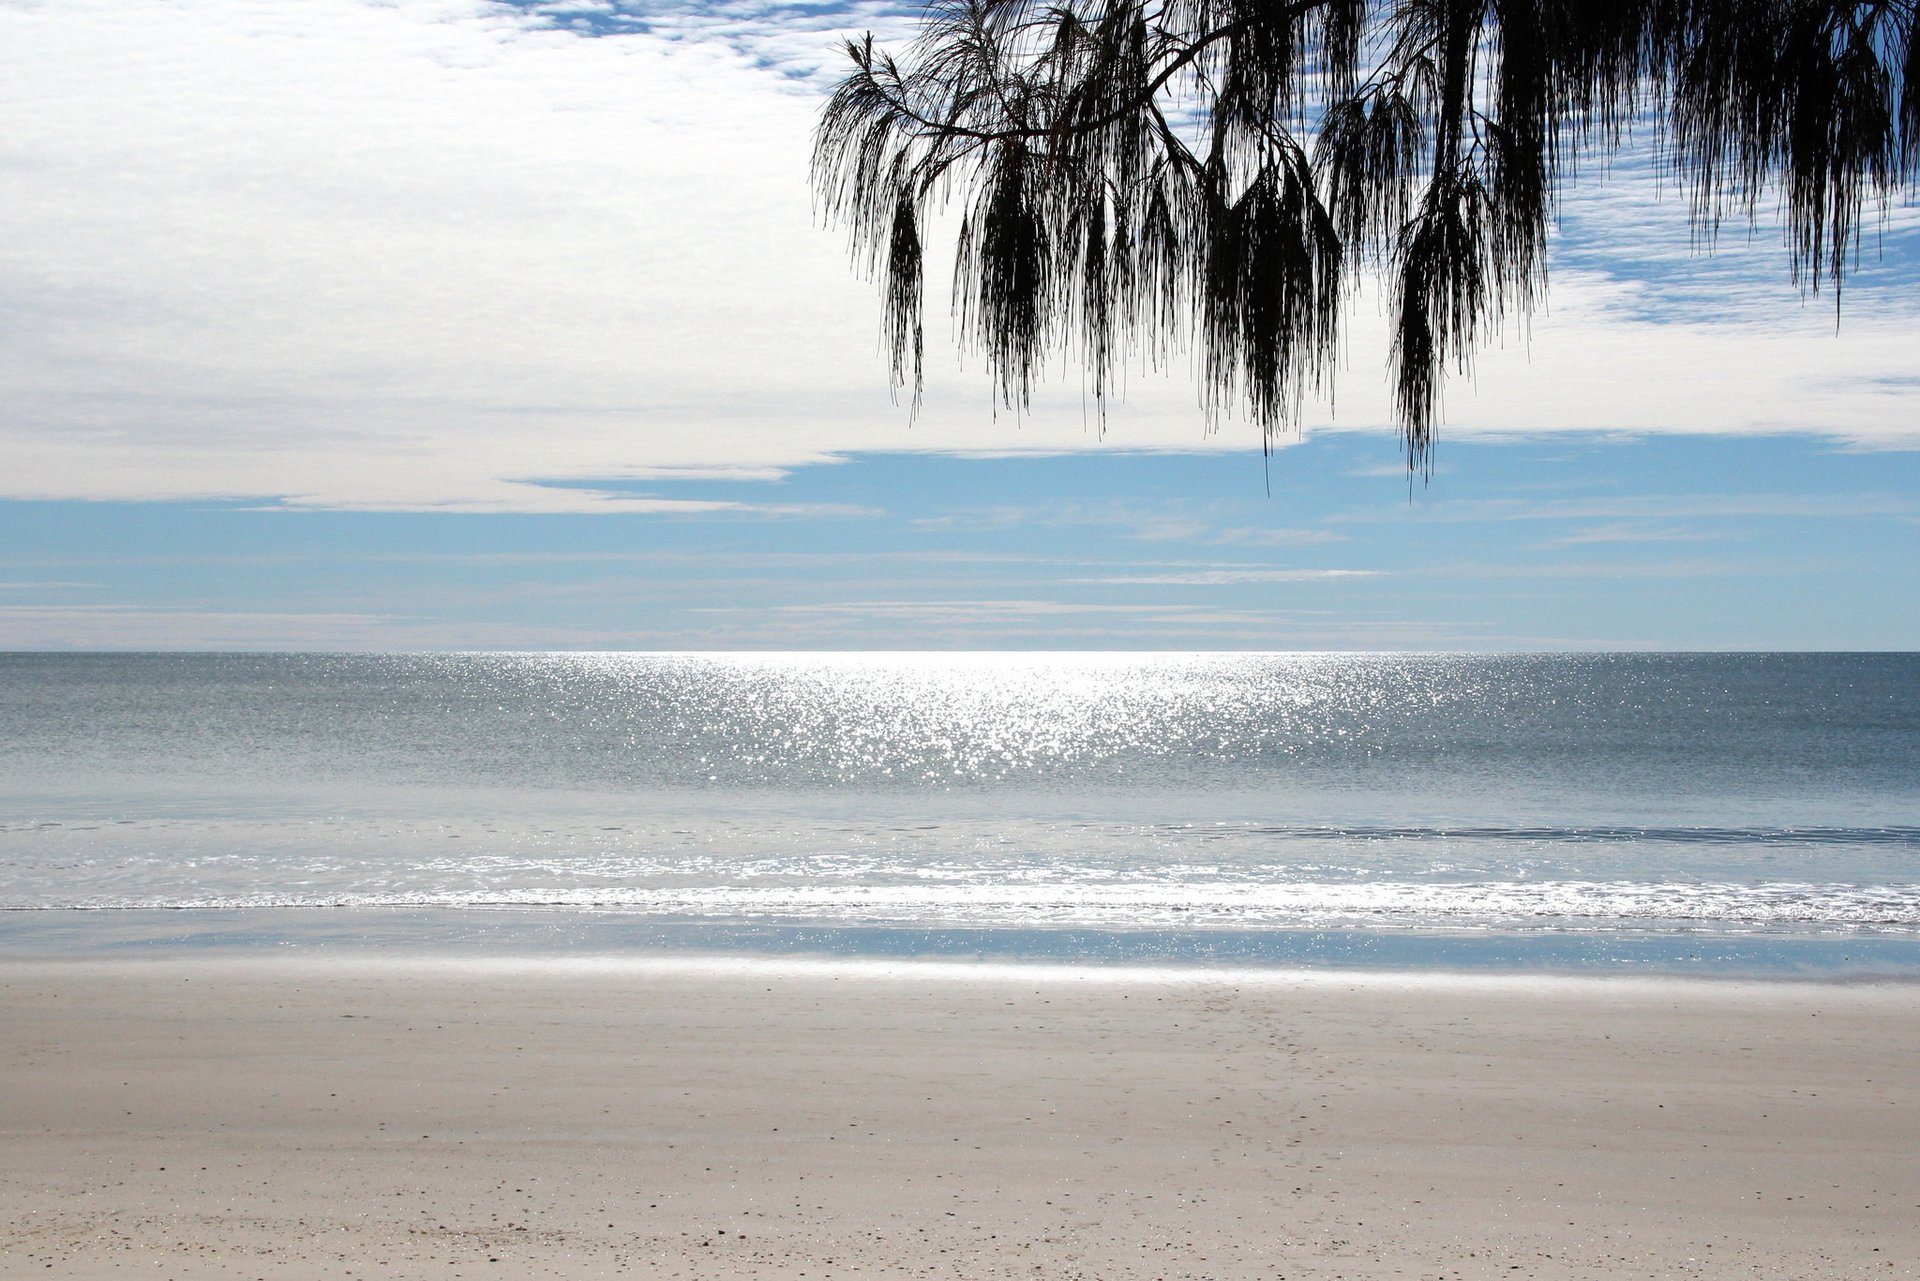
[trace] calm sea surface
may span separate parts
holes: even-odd
[[[340,940],[489,943],[1322,963],[1920,971],[1920,655],[1432,656],[1268,655],[11,655],[0,665],[0,946]]]

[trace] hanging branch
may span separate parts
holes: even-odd
[[[1581,151],[1616,149],[1644,121],[1685,190],[1697,240],[1709,244],[1725,216],[1758,217],[1763,199],[1779,200],[1793,279],[1807,292],[1840,291],[1858,252],[1863,219],[1920,178],[1920,65],[1913,40],[1916,0],[1294,0],[935,0],[908,55],[898,62],[867,39],[847,45],[851,69],[824,109],[814,142],[813,179],[825,217],[848,228],[857,265],[881,279],[883,328],[895,388],[922,397],[925,227],[941,208],[959,208],[952,304],[962,343],[983,356],[1002,403],[1023,409],[1050,351],[1084,362],[1095,401],[1104,406],[1116,362],[1138,352],[1160,363],[1191,342],[1211,415],[1244,411],[1268,438],[1297,422],[1305,392],[1331,388],[1343,305],[1365,266],[1384,275],[1392,316],[1391,383],[1410,468],[1427,466],[1446,376],[1463,371],[1510,314],[1527,315],[1546,289],[1546,244],[1558,195]]]

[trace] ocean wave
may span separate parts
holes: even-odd
[[[1381,842],[1388,841],[1445,841],[1584,845],[1600,843],[1729,846],[1910,846],[1920,849],[1920,826],[1756,826],[1752,827],[1596,825],[1561,826],[1283,825],[1250,825],[1246,833],[1280,840]]]
[[[1259,886],[1236,883],[1067,885],[1047,884],[612,887],[498,890],[478,893],[228,894],[199,896],[78,898],[57,902],[0,904],[4,910],[155,910],[311,908],[547,908],[634,913],[659,918],[906,927],[1137,928],[1456,928],[1504,930],[1655,929],[1810,932],[1843,931],[1920,935],[1920,886],[1787,882],[1695,884],[1604,881],[1563,881],[1539,883],[1295,883]]]

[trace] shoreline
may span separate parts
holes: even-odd
[[[721,918],[683,918],[636,912],[541,909],[340,906],[245,908],[0,908],[0,962],[153,956],[453,956],[741,958],[1143,969],[1220,969],[1342,975],[1384,972],[1698,978],[1720,981],[1920,982],[1920,937],[1894,933],[1821,933],[1596,929],[1491,930],[1424,926],[1186,928],[980,927],[875,923],[830,924]]]
[[[215,977],[242,970],[253,976],[286,978],[367,977],[431,982],[507,978],[552,981],[591,979],[740,982],[764,979],[948,986],[1019,984],[1096,988],[1155,986],[1175,989],[1220,986],[1258,990],[1304,989],[1545,993],[1555,989],[1690,992],[1767,1000],[1777,990],[1920,993],[1920,973],[1602,971],[1378,966],[1338,968],[1273,964],[1112,962],[1095,959],[1020,959],[697,951],[595,951],[505,952],[483,949],[338,948],[147,949],[105,953],[0,953],[0,983],[36,975],[135,979],[162,970]]]
[[[0,960],[0,1131],[11,1158],[0,1181],[0,1275],[87,1278],[161,1269],[193,1277],[464,1276],[858,1277],[871,1276],[1190,1278],[1914,1276],[1920,1236],[1912,1153],[1920,1148],[1920,986],[1902,982],[1020,965],[830,958],[234,953]]]

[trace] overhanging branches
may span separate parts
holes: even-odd
[[[1394,398],[1411,468],[1426,465],[1445,375],[1463,370],[1508,313],[1527,314],[1545,291],[1545,248],[1556,200],[1581,150],[1618,148],[1633,122],[1649,120],[1703,238],[1729,215],[1753,218],[1764,193],[1779,192],[1794,280],[1838,299],[1868,208],[1914,186],[1920,171],[1920,67],[1913,40],[1916,0],[1395,0],[936,0],[904,60],[859,41],[816,130],[813,176],[826,216],[849,227],[858,261],[879,277],[895,386],[921,397],[924,232],[938,208],[958,210],[954,303],[962,340],[983,354],[1006,404],[1024,406],[1047,351],[1067,349],[1085,361],[1096,398],[1104,403],[1115,362],[1134,351],[1162,361],[1182,342],[1194,343],[1210,411],[1242,406],[1268,435],[1296,420],[1303,394],[1331,381],[1343,300],[1367,263],[1388,277]]]

